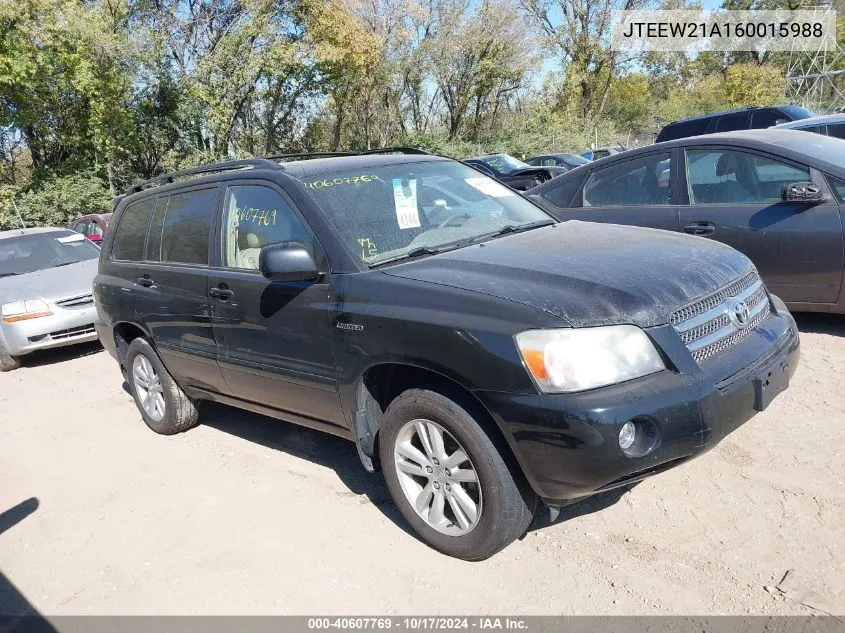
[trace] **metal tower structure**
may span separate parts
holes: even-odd
[[[821,111],[836,111],[845,107],[845,47],[838,42],[831,46],[821,46],[816,50],[790,50],[786,82],[786,92],[790,102]],[[831,0],[823,0],[818,4],[806,8],[820,13],[835,9],[835,3]]]

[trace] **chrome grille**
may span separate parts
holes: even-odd
[[[64,308],[76,308],[85,307],[94,303],[93,294],[85,294],[55,302],[57,306]]]
[[[755,270],[753,270],[723,288],[676,311],[670,316],[670,321],[697,362],[701,363],[735,344],[755,329],[769,314],[771,310],[767,292]],[[738,326],[730,317],[728,307],[730,298],[742,301],[748,307],[749,317],[745,326]]]

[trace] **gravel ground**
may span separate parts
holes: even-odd
[[[486,562],[468,563],[443,557],[414,539],[393,507],[380,475],[368,475],[361,467],[352,443],[223,406],[208,406],[201,427],[170,438],[155,435],[144,426],[111,358],[95,345],[55,351],[29,358],[22,369],[0,377],[0,614],[31,608],[45,614],[639,614],[845,614],[845,460],[842,447],[845,397],[845,316],[801,315],[803,359],[790,390],[705,456],[647,480],[629,491],[607,493],[568,508],[554,524],[539,519],[525,538]]]

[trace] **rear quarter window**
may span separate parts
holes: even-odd
[[[139,261],[143,260],[145,242],[149,221],[155,205],[155,197],[149,197],[129,204],[124,208],[116,233],[113,254],[114,259],[125,261]]]

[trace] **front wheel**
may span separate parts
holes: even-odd
[[[498,552],[524,533],[533,516],[534,499],[516,468],[510,469],[503,456],[473,416],[458,403],[437,392],[423,389],[411,389],[398,396],[388,407],[380,430],[379,451],[386,483],[393,499],[403,515],[423,541],[445,554],[467,560],[482,560]]]
[[[14,370],[20,367],[20,361],[19,357],[10,355],[1,341],[0,344],[0,372],[6,372]]]

